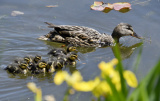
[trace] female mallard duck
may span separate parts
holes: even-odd
[[[70,44],[72,44],[76,46],[91,47],[95,47],[110,46],[114,44],[115,40],[118,42],[119,42],[120,37],[127,36],[132,36],[141,39],[134,31],[131,25],[130,25],[126,23],[121,23],[117,25],[114,29],[112,33],[112,35],[108,35],[104,33],[104,34],[99,33],[97,30],[90,28],[82,26],[78,26],[64,25],[55,25],[51,23],[46,22],[44,22],[50,26],[47,27],[52,28],[54,28],[54,30],[49,32],[48,34],[43,37],[38,38],[40,39],[49,40],[56,42],[60,42]]]
[[[28,66],[27,62],[23,61],[22,61],[18,63],[13,63],[7,66],[5,69],[6,70],[11,73],[16,74],[20,73],[21,74],[26,74],[28,70]]]

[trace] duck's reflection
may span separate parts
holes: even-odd
[[[123,44],[118,44],[120,52],[120,53],[122,60],[129,58],[137,47],[139,47],[144,43],[142,42],[138,43],[137,43],[131,46],[123,46]],[[113,47],[112,46],[112,50],[115,55],[115,53]]]

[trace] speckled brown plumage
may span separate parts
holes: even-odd
[[[135,37],[140,38],[133,30],[132,26],[126,23],[121,23],[117,25],[113,31],[112,35],[109,35],[104,33],[102,34],[100,33],[96,30],[88,27],[80,26],[62,25],[55,25],[51,23],[46,22],[44,22],[50,26],[47,27],[51,28],[55,28],[46,35],[42,37],[39,38],[41,39],[48,40],[56,42],[60,42],[70,44],[72,44],[76,46],[89,47],[95,47],[110,46],[114,44],[116,38],[116,41],[119,41],[119,38],[123,36],[131,36]]]

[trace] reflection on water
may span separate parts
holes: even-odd
[[[129,58],[132,54],[136,48],[140,47],[143,43],[144,42],[139,42],[141,43],[137,43],[131,46],[123,46],[123,44],[119,44],[119,46],[118,44],[119,48],[122,60]],[[113,53],[114,53],[113,47],[112,49]]]

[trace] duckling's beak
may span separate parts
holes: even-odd
[[[143,39],[143,37],[141,37],[134,32],[133,33],[131,36],[135,37],[139,39]]]

